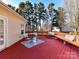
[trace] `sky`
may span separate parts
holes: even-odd
[[[51,1],[52,2],[55,4],[55,9],[59,8],[57,7],[62,7],[63,5],[63,0],[28,0],[29,1],[33,4],[37,2],[38,3],[39,2],[43,2],[43,4],[44,2],[46,9],[48,5]],[[1,0],[6,4],[10,4],[15,7],[18,8],[19,3],[23,1],[23,2],[28,1],[26,0]]]

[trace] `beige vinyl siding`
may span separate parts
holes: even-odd
[[[21,32],[21,24],[26,24],[26,21],[23,21],[25,20],[15,15],[8,10],[2,6],[0,4],[0,15],[2,15],[8,18],[8,27],[7,25],[8,29],[8,33],[7,46],[8,48],[10,46],[21,39],[20,37],[19,39],[19,36]],[[6,20],[6,19],[5,18],[5,20]]]

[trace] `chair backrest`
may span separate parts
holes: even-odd
[[[25,32],[24,37],[28,37],[28,33],[26,33]]]
[[[38,34],[35,32],[31,34],[36,35]]]
[[[61,30],[57,27],[53,27],[53,28],[52,32],[53,31],[59,32]]]
[[[52,35],[56,35],[55,34],[54,32],[48,32],[48,34]]]
[[[72,41],[76,39],[76,36],[74,35],[65,35],[65,39]]]

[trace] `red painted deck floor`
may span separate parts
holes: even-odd
[[[24,40],[26,39],[24,39],[18,42],[12,46],[8,48],[1,52],[0,53],[0,59],[79,59],[79,48],[74,47],[70,45],[64,45],[61,41],[53,39],[50,39],[45,37],[40,39],[45,40],[45,42],[32,48],[27,48],[21,44],[19,43],[22,42]]]

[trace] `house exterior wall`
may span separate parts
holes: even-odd
[[[17,16],[12,13],[8,10],[2,6],[0,4],[0,15],[4,16],[8,18],[8,33],[7,46],[8,48],[10,46],[21,39],[20,37],[19,39],[19,37],[21,33],[21,24],[26,24],[26,22],[24,20]],[[6,20],[6,19],[5,18],[5,20]]]

